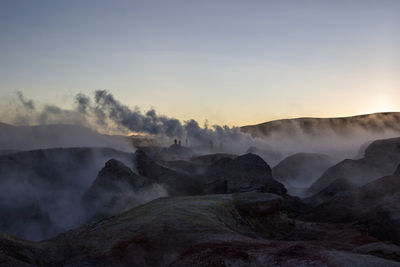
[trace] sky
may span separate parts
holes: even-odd
[[[51,103],[67,107],[73,104],[73,96],[77,93],[90,93],[98,89],[106,89],[122,102],[131,107],[136,106],[145,111],[154,108],[159,113],[182,120],[195,119],[201,122],[206,120],[211,124],[243,125],[254,124],[276,119],[299,117],[336,117],[384,111],[400,111],[400,1],[391,0],[325,0],[261,1],[253,0],[173,1],[74,0],[62,1],[0,0],[0,99],[11,99],[17,89],[40,104]]]

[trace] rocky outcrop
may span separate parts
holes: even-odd
[[[276,181],[272,178],[271,169],[267,163],[260,157],[254,154],[249,153],[235,158],[234,159],[226,158],[219,160],[210,166],[208,171],[204,175],[206,181],[209,181],[209,187],[207,188],[207,192],[214,193],[224,193],[243,192],[257,190],[264,192],[276,193],[282,195],[286,193],[286,190],[283,185]]]
[[[235,156],[224,154],[214,154],[193,158],[189,161],[154,161],[144,152],[139,149],[136,153],[136,166],[140,174],[164,186],[171,195],[194,195],[220,193],[225,193],[244,192],[256,190],[266,192],[276,193],[282,195],[286,193],[284,186],[272,178],[271,170],[267,163],[260,157],[250,153],[240,156]]]
[[[319,205],[308,214],[302,216],[303,220],[318,221],[340,223],[356,223],[365,227],[370,234],[381,240],[388,241],[393,241],[400,245],[400,177],[397,171],[393,176],[388,176],[378,179],[359,188],[348,191],[342,190],[328,201]]]
[[[282,161],[282,157],[281,153],[275,150],[266,148],[262,149],[257,147],[249,147],[246,152],[246,153],[250,153],[255,154],[259,156],[269,164],[272,166],[276,165],[281,159]]]
[[[213,164],[218,161],[222,159],[227,158],[232,159],[237,157],[238,155],[229,154],[223,153],[217,153],[213,154],[209,154],[198,156],[197,156],[190,158],[190,161],[194,163],[205,165],[209,165]]]
[[[203,164],[193,162],[189,160],[173,160],[169,161],[157,161],[160,165],[175,171],[184,173],[188,175],[194,175],[203,173],[206,166]]]
[[[161,185],[167,190],[169,195],[177,196],[182,195],[199,195],[204,193],[203,188],[203,184],[195,178],[185,173],[170,169],[159,164],[148,156],[146,153],[141,150],[137,150],[135,154],[136,158],[136,167],[140,175],[146,177],[152,181]]]
[[[150,184],[150,182],[147,178],[139,176],[123,163],[115,159],[111,159],[106,162],[104,167],[99,173],[96,179],[93,184],[89,190],[100,191],[121,192],[125,190],[138,190]]]
[[[107,216],[114,215],[134,207],[138,205],[149,201],[155,198],[167,195],[166,191],[159,187],[159,193],[156,192],[156,185],[151,182],[148,178],[137,175],[131,169],[121,162],[115,159],[111,159],[106,162],[105,166],[99,173],[96,179],[83,197],[82,201],[88,213],[91,213],[96,220]]]
[[[312,202],[317,204],[330,198],[336,194],[345,190],[350,190],[364,185],[383,176],[392,174],[396,169],[400,161],[400,138],[392,138],[390,139],[378,140],[371,143],[366,150],[364,158],[357,160],[353,160],[347,159],[328,169],[308,190],[308,194],[311,195],[319,194],[313,198]]]

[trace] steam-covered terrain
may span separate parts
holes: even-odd
[[[76,106],[69,111],[49,106],[40,108],[18,93],[21,104],[15,117],[5,116],[9,123],[0,124],[0,232],[0,265],[5,266],[373,266],[400,266],[400,133],[398,113],[385,113],[335,119],[297,119],[271,122],[256,126],[236,127],[202,127],[194,120],[184,122],[157,114],[154,110],[144,112],[129,109],[105,91],[97,91],[93,99],[83,95],[76,96]],[[123,131],[138,133],[142,135],[122,135]],[[110,130],[109,134],[99,133],[102,128]],[[120,135],[110,134],[119,129]],[[27,124],[15,126],[18,121]]]

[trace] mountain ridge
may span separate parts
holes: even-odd
[[[284,131],[286,133],[290,135],[294,135],[300,132],[308,134],[319,134],[313,130],[317,127],[323,128],[323,130],[330,130],[338,134],[342,134],[349,130],[350,127],[359,127],[360,129],[375,132],[379,132],[383,130],[392,130],[400,133],[400,112],[379,112],[377,113],[373,113],[342,117],[329,117],[325,118],[311,117],[304,117],[274,120],[262,123],[251,125],[247,125],[240,127],[241,131],[250,134],[255,137],[260,137],[269,136],[275,133]]]

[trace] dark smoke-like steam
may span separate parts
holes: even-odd
[[[183,144],[193,147],[205,147],[214,151],[222,151],[232,153],[244,153],[249,146],[253,146],[257,140],[253,138],[248,134],[241,132],[238,127],[219,126],[215,125],[210,127],[206,124],[202,127],[196,120],[190,120],[182,122],[177,119],[158,114],[154,109],[144,112],[137,107],[132,109],[119,101],[109,92],[105,90],[96,90],[92,96],[80,93],[74,97],[75,106],[71,109],[64,109],[57,106],[48,104],[42,107],[37,107],[33,101],[25,98],[22,92],[17,92],[20,106],[16,107],[13,113],[8,112],[8,114],[1,110],[2,117],[14,124],[32,125],[33,124],[68,124],[81,125],[98,131],[104,133],[117,133],[121,134],[136,133],[142,133],[156,136],[158,141],[170,144],[172,139],[177,139],[181,140]]]
[[[199,145],[216,144],[226,142],[246,136],[246,134],[241,133],[238,127],[230,128],[227,126],[200,127],[197,121],[193,120],[186,121],[182,124],[179,120],[161,115],[157,114],[153,108],[145,113],[141,112],[137,107],[133,111],[127,106],[122,104],[110,93],[104,90],[95,91],[93,102],[87,95],[82,94],[78,94],[75,98],[77,106],[77,110],[86,116],[95,120],[98,125],[103,125],[115,124],[121,130],[127,129],[133,132],[139,132],[148,134],[173,138],[188,139],[192,145]]]
[[[29,113],[24,113],[22,118],[21,112],[16,112],[11,119],[12,123],[37,124],[43,124],[66,123],[83,125],[104,132],[108,131],[128,133],[129,132],[144,133],[157,136],[163,138],[176,138],[188,140],[191,145],[218,145],[222,143],[237,139],[250,138],[247,134],[242,133],[238,127],[219,126],[215,125],[210,128],[206,125],[202,128],[196,120],[189,120],[182,123],[177,119],[158,114],[154,109],[144,112],[137,108],[132,109],[116,100],[113,95],[105,90],[96,90],[92,98],[87,95],[80,93],[75,96],[75,108],[70,110],[65,109],[52,105],[46,105],[41,109],[36,109],[33,100],[26,100],[22,92],[18,91],[17,94],[18,98],[25,109],[30,109]]]
[[[117,101],[112,94],[104,90],[96,90],[93,103],[89,97],[83,94],[78,94],[75,98],[77,106],[77,110],[86,116],[95,117],[97,123],[101,125],[107,125],[108,121],[110,121],[122,128],[128,129],[133,132],[140,132],[155,135],[162,135],[170,137],[182,137],[184,133],[184,130],[179,120],[156,114],[155,110],[151,110],[144,114],[138,109],[133,110]]]
[[[16,93],[18,97],[18,98],[24,107],[28,109],[33,110],[35,109],[35,106],[33,100],[26,100],[22,92],[21,91],[17,91]]]

